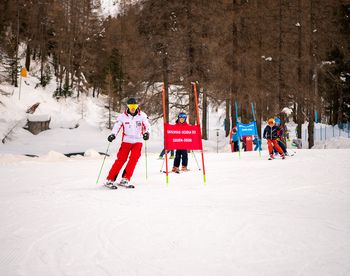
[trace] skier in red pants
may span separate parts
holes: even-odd
[[[284,154],[282,149],[281,148],[278,144],[277,140],[278,136],[278,128],[275,124],[275,122],[273,118],[271,118],[268,120],[268,124],[265,128],[263,134],[263,138],[267,139],[269,153],[270,155],[269,160],[270,160],[274,159],[273,148],[275,148],[281,156],[283,160],[284,158],[285,160],[285,154]]]
[[[122,174],[122,179],[120,185],[128,187],[134,187],[128,184],[132,176],[137,163],[140,156],[143,143],[142,140],[149,140],[150,124],[147,115],[139,109],[137,102],[134,98],[130,98],[127,102],[128,107],[126,111],[118,116],[117,120],[112,130],[112,134],[108,135],[108,141],[112,142],[121,129],[123,130],[122,143],[118,152],[117,158],[109,172],[105,185],[108,186],[113,186],[121,169],[129,157],[129,160]]]

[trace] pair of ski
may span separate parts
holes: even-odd
[[[189,170],[184,170],[186,171],[180,170],[178,171],[168,171],[168,174],[173,173],[179,174],[191,171]],[[164,173],[166,173],[166,171],[161,171]]]
[[[112,184],[110,185],[104,184],[104,186],[110,189],[117,189],[118,187],[122,187],[127,189],[131,189],[135,188],[135,186],[130,184],[116,183],[117,184]]]
[[[268,160],[282,159],[283,160],[287,158],[285,157],[277,158],[273,157],[269,157]]]

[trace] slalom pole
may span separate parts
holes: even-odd
[[[260,138],[258,132],[256,117],[254,106],[254,105],[253,101],[251,104],[253,116],[253,120],[254,118],[256,133],[259,140]],[[259,157],[261,157],[261,151],[259,146],[258,150],[259,148]]]
[[[161,173],[163,171],[164,163],[165,163],[165,159],[163,159],[162,165],[160,171]]]
[[[239,123],[238,114],[238,108],[237,101],[235,101],[235,109],[236,119],[236,123],[237,131],[239,139],[238,144],[239,152],[238,150],[239,160],[241,157],[241,137],[240,135],[238,123]]]
[[[201,170],[198,162],[195,154],[193,150],[192,149],[192,153],[196,162],[198,170]]]
[[[145,165],[146,173],[146,181],[148,178],[148,172],[147,157],[147,141],[145,141],[145,159],[146,165],[145,163],[146,167]]]
[[[101,174],[102,169],[104,165],[105,160],[108,153],[108,152],[111,142],[110,143],[109,141],[108,146],[106,150],[104,158],[100,169],[96,183],[97,185]]]
[[[196,82],[193,83],[194,87],[194,90],[195,102],[197,118],[197,124],[199,127],[200,134],[201,134],[200,119],[199,113],[198,102],[197,91]],[[202,159],[203,177],[204,185],[206,185],[206,176],[205,169],[204,156],[203,147],[202,145],[201,155]]]
[[[20,77],[19,88],[19,99],[20,101],[21,92],[22,80],[22,76],[20,73]]]
[[[238,146],[239,150],[238,154],[239,156],[239,160],[241,157],[241,146],[240,135],[239,137],[239,141]]]
[[[235,106],[236,120],[236,127],[238,122],[239,121],[238,116],[238,108],[237,101],[235,101]]]

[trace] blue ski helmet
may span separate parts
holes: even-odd
[[[186,121],[187,117],[186,113],[182,112],[181,111],[178,115],[178,119],[183,118],[184,118]]]
[[[276,117],[274,119],[276,125],[280,125],[281,121],[280,118]]]

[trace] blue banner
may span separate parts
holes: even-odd
[[[256,123],[255,121],[248,124],[243,124],[239,122],[237,124],[238,133],[240,137],[247,136],[252,136],[257,135],[257,128]]]

